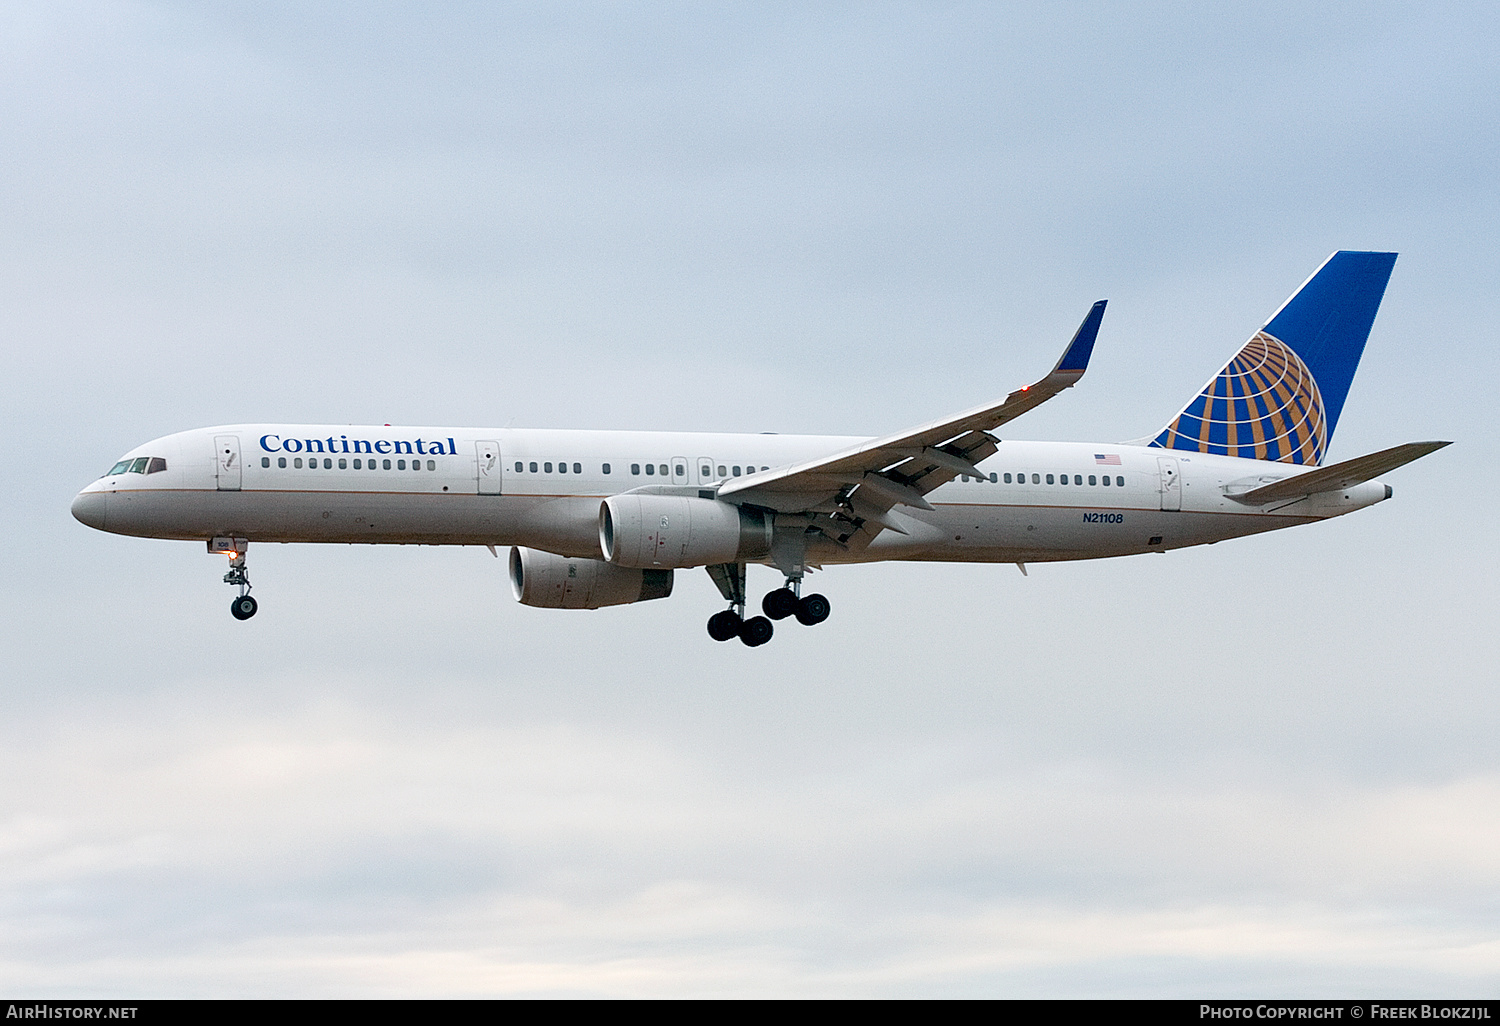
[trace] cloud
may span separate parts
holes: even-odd
[[[960,993],[989,985],[1023,993],[1097,993],[1086,981],[1119,961],[1178,964],[1180,986],[1226,987],[1236,968],[1265,961],[1299,964],[1335,981],[1343,971],[1382,968],[1390,993],[1493,982],[1495,945],[1470,897],[1500,885],[1500,776],[1471,776],[1432,784],[1324,789],[1161,777],[1106,763],[1033,764],[998,773],[949,750],[911,745],[896,758],[849,757],[836,772],[803,772],[797,787],[744,775],[733,760],[618,731],[543,721],[457,723],[339,696],[301,680],[311,696],[273,714],[250,712],[251,694],[228,701],[178,689],[134,710],[56,722],[31,738],[8,738],[0,769],[14,783],[0,816],[4,922],[0,977],[68,992],[381,994]]]

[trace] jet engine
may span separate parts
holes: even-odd
[[[542,608],[591,609],[668,597],[672,590],[674,572],[670,569],[632,569],[612,565],[596,559],[564,557],[543,551],[517,546],[510,550],[509,573],[515,598],[523,604]]]
[[[766,555],[770,549],[771,524],[763,514],[712,499],[681,496],[629,493],[610,497],[601,504],[599,519],[601,548],[608,563],[623,567],[692,567],[739,561]]]

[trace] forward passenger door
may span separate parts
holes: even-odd
[[[500,495],[502,491],[502,469],[500,461],[500,448],[497,440],[476,441],[478,494]]]
[[[240,446],[238,436],[232,435],[224,435],[215,437],[216,453],[216,485],[218,490],[236,491],[241,490],[242,478]]]

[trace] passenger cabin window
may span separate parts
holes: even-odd
[[[582,474],[582,468],[580,463],[573,463],[573,474]],[[433,469],[432,466],[431,461],[429,461],[429,469]]]
[[[1125,483],[1123,476],[1116,476],[1116,486],[1123,487]]]
[[[1050,473],[1046,475],[1046,483],[1050,485],[1054,483],[1054,475]]]
[[[736,477],[741,476],[741,467],[737,465],[731,467],[732,475]]]
[[[568,464],[565,462],[558,463],[559,473],[564,474],[568,473]]]
[[[278,462],[277,460],[278,467],[283,469],[287,467],[287,461],[285,457],[278,457]]]
[[[524,464],[518,460],[515,464],[515,472],[520,473],[524,472]]]
[[[538,473],[538,464],[534,461],[529,464],[529,471],[532,473]]]
[[[639,464],[631,464],[631,474],[637,476],[641,473],[641,469]]]
[[[645,467],[645,473],[649,476],[654,476],[655,472],[655,465],[647,464]]]
[[[550,462],[545,462],[543,465],[544,472],[550,474],[553,472],[553,464]]]
[[[674,472],[678,477],[682,477],[686,475],[686,470],[685,465],[677,464],[679,465],[674,465]]]
[[[720,479],[728,476],[727,467],[724,465],[718,465],[717,470],[717,474]]]
[[[661,476],[668,476],[669,472],[667,465],[663,464],[664,465],[659,465],[658,471]]]
[[[608,463],[603,463],[602,466],[602,473],[605,475],[609,475],[611,472],[611,465]]]
[[[348,469],[348,464],[347,459],[342,457],[338,459],[338,466],[340,470]]]
[[[264,468],[269,468],[270,464],[270,457],[261,457],[261,466]]]
[[[712,470],[711,466],[707,464],[700,465],[700,474],[701,478],[706,479],[710,478],[712,475]]]

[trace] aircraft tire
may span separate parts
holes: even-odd
[[[707,626],[708,632],[713,640],[720,642],[727,641],[739,635],[741,627],[741,619],[733,610],[725,610],[710,617]]]
[[[231,614],[238,620],[246,620],[254,616],[258,609],[258,603],[253,597],[246,595],[235,598],[231,604]]]
[[[775,629],[770,620],[763,616],[757,616],[744,621],[739,630],[739,635],[743,643],[748,647],[757,647],[770,641]]]
[[[816,593],[802,598],[798,604],[795,614],[799,622],[805,625],[810,626],[820,623],[827,619],[831,611],[830,603],[825,596]]]
[[[780,620],[795,614],[798,608],[798,597],[788,588],[782,588],[770,592],[763,598],[762,608],[766,616],[773,620]]]

